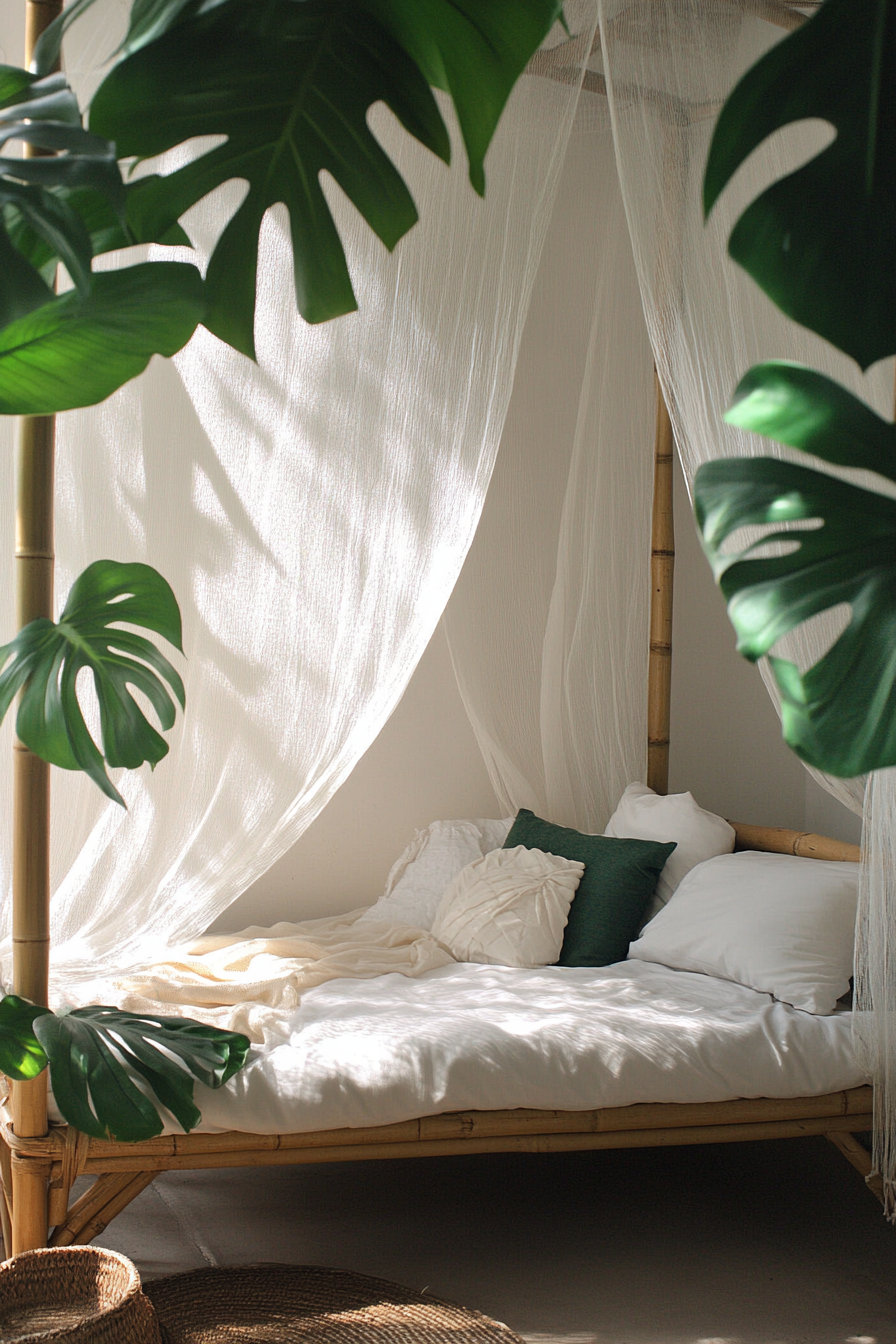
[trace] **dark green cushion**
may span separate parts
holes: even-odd
[[[521,845],[584,863],[585,869],[571,906],[558,964],[565,966],[601,966],[624,960],[666,861],[676,846],[674,842],[665,843],[635,839],[625,839],[586,834],[542,820],[526,809],[520,809],[506,840],[505,849]]]

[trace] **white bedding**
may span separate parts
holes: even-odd
[[[238,1129],[261,1133],[294,1132],[386,1124],[449,1110],[527,1107],[577,1110],[644,1102],[705,1102],[755,1096],[783,1097],[821,1094],[867,1082],[851,1051],[849,1012],[819,1016],[800,1011],[753,990],[708,976],[633,960],[598,969],[550,967],[533,971],[471,964],[446,965],[416,978],[394,973],[371,980],[335,979],[306,991],[297,1009],[224,1089],[214,1092],[196,1085],[205,1130]]]

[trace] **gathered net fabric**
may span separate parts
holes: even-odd
[[[882,1179],[885,1208],[890,1220],[896,1222],[896,932],[896,833],[892,822],[896,812],[896,770],[890,769],[872,773],[868,778],[863,823],[863,856],[860,874],[853,1033],[861,1061],[874,1077],[874,1163]]]
[[[52,965],[56,983],[153,959],[164,945],[197,936],[296,839],[325,804],[389,717],[438,621],[476,527],[502,429],[523,325],[575,105],[576,83],[532,78],[519,82],[486,162],[488,193],[482,203],[470,189],[457,136],[451,171],[409,139],[383,108],[374,109],[371,124],[410,183],[422,220],[390,257],[335,188],[329,191],[356,287],[360,313],[311,328],[296,314],[283,218],[275,209],[264,222],[261,249],[256,366],[201,330],[173,365],[155,361],[145,375],[96,408],[59,416],[57,482],[57,610],[77,572],[97,557],[150,562],[168,578],[182,606],[185,633],[187,710],[172,733],[170,754],[157,769],[116,777],[129,810],[108,803],[83,776],[53,771]],[[69,68],[74,82],[90,87],[98,58],[113,48],[122,7],[109,0],[73,29]],[[4,508],[0,620],[12,630],[12,454],[2,454]],[[223,190],[185,221],[203,252],[239,200],[240,188]],[[9,930],[10,828],[0,846],[7,935]],[[3,772],[2,811],[11,815],[9,772]],[[10,760],[12,725],[5,723],[4,750]]]
[[[727,235],[744,208],[769,183],[813,156],[832,139],[832,127],[811,121],[778,132],[740,168],[704,227],[701,209],[701,180],[715,117],[728,91],[762,52],[785,35],[782,25],[799,21],[775,0],[759,5],[736,0],[601,0],[600,33],[619,173],[650,337],[689,486],[700,463],[716,458],[772,454],[805,462],[805,456],[726,425],[721,418],[738,381],[752,364],[775,357],[796,360],[827,373],[856,392],[888,419],[893,413],[893,361],[882,361],[864,377],[850,359],[784,317],[726,253]],[[856,1045],[874,1079],[877,1114],[876,1159],[883,1173],[891,1215],[896,1211],[896,1030],[893,1026],[896,959],[896,886],[892,848],[893,772],[872,779],[864,814],[865,861],[862,869],[856,969]],[[825,613],[787,637],[775,650],[804,669],[816,662],[846,623],[845,609]],[[864,781],[815,777],[853,811],[862,812]],[[844,470],[844,477],[887,491],[887,484]],[[770,671],[763,669],[766,684],[776,699]]]
[[[602,831],[626,783],[644,776],[646,761],[646,698],[650,581],[649,573],[654,431],[654,388],[651,356],[615,167],[607,100],[588,79],[580,103],[524,337],[502,443],[480,527],[445,615],[446,628],[458,682],[501,806],[510,813],[523,806],[562,824]]]

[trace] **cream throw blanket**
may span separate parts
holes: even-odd
[[[270,928],[250,927],[236,934],[206,936],[181,947],[172,949],[169,958],[113,981],[115,1003],[122,1008],[139,1013],[189,1016],[220,1028],[243,1032],[257,1045],[282,1035],[305,990],[337,978],[364,979],[391,973],[414,977],[454,961],[428,932],[409,926],[359,918],[367,911],[357,910],[343,915],[306,921],[298,924],[280,923]]]

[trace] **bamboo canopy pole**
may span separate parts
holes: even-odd
[[[49,875],[50,767],[17,741],[14,748],[13,875],[13,987],[16,994],[40,1004],[47,1005],[49,958]],[[53,617],[53,520],[55,416],[21,417],[18,427],[16,454],[16,616],[19,629],[38,617]],[[13,1163],[13,1202],[16,1212],[12,1254],[47,1245],[47,1182]],[[47,1132],[47,1071],[36,1079],[12,1084],[13,1125],[17,1136],[39,1136]],[[36,40],[62,9],[61,0],[26,0],[25,65],[29,65]]]
[[[674,565],[674,533],[672,488],[675,445],[670,417],[656,374],[656,423],[654,457],[654,487],[652,520],[650,634],[648,668],[648,732],[647,785],[657,793],[666,795],[668,788],[671,700],[673,587]]]

